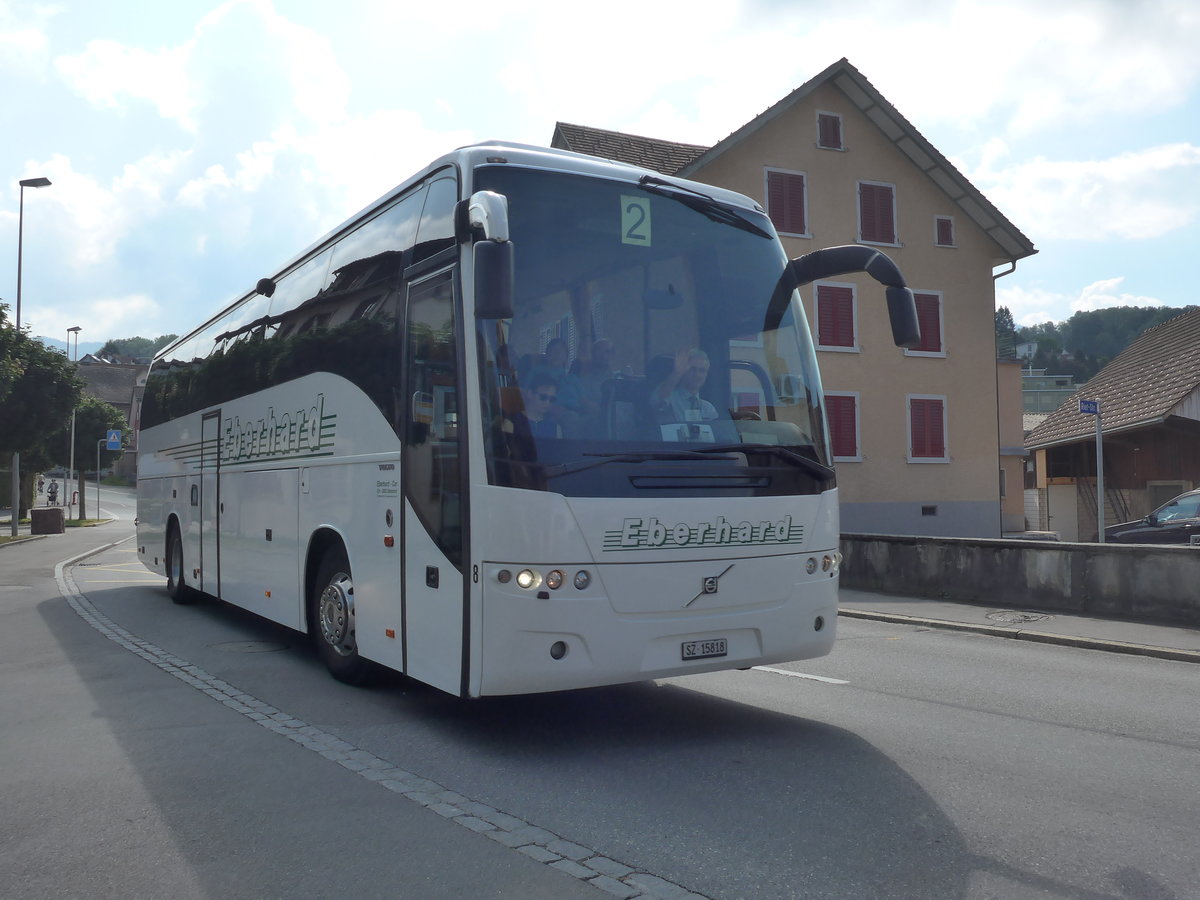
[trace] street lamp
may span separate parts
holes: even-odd
[[[72,479],[74,471],[74,451],[76,410],[73,405],[71,422],[70,445],[70,459],[68,479]],[[75,333],[75,353],[72,360],[77,362],[78,334],[81,330],[81,326],[74,326],[67,329],[67,338],[68,352],[70,348],[70,334]],[[64,484],[64,504],[70,511],[71,484]]]
[[[19,180],[20,192],[19,213],[18,252],[17,283],[15,322],[16,332],[19,336],[21,324],[23,218],[23,196],[25,187],[36,188],[46,187],[52,183],[45,176]],[[12,455],[12,497],[11,536],[15,538],[19,532],[20,482],[20,453],[15,451]]]

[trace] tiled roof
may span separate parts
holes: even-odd
[[[590,155],[647,168],[667,174],[673,174],[709,149],[704,146],[668,141],[642,136],[560,122],[556,126],[552,147]]]
[[[146,367],[115,364],[80,364],[76,370],[86,385],[86,392],[125,411],[130,407],[138,377]]]
[[[1099,400],[1104,434],[1163,422],[1200,384],[1200,309],[1193,309],[1147,330],[1090,380],[1067,399],[1026,437],[1026,448],[1037,449],[1087,438],[1095,434],[1095,419],[1078,411],[1079,399]]]

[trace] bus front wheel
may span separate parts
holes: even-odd
[[[178,526],[172,524],[169,531],[166,553],[167,588],[169,596],[176,604],[190,604],[196,601],[198,594],[186,584],[183,548],[181,537]]]
[[[371,664],[358,654],[355,633],[354,587],[349,564],[341,548],[327,551],[320,564],[314,590],[312,616],[313,629],[319,655],[334,678],[347,684],[362,685],[369,679]]]

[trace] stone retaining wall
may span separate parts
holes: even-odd
[[[1040,541],[843,534],[841,584],[849,588],[1038,610],[1048,610],[1157,621],[1200,627],[1200,547],[1071,543]]]

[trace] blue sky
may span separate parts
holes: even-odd
[[[331,228],[449,148],[489,138],[548,145],[557,120],[701,144],[715,143],[844,55],[1029,237],[1041,252],[997,282],[997,299],[1023,324],[1067,319],[1075,310],[1117,305],[1186,305],[1200,300],[1189,276],[1200,242],[1200,4],[1192,0],[887,0],[724,0],[717,4],[612,0],[576,18],[559,2],[519,0],[442,4],[360,0],[176,0],[0,1],[0,296],[15,301],[19,179],[45,175],[52,187],[26,191],[22,319],[34,334],[63,339],[68,326],[81,325],[80,347],[111,338],[185,332]]]

